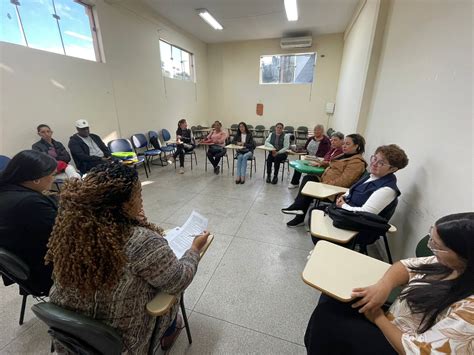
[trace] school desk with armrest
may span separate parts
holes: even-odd
[[[359,287],[365,287],[376,283],[385,273],[391,265],[368,256],[326,241],[320,241],[316,245],[302,273],[303,281],[310,286],[317,289],[323,293],[336,299],[343,302],[349,302],[354,299],[351,295],[353,289]]]
[[[171,295],[164,292],[159,292],[146,306],[147,312],[154,317],[158,317],[163,315],[167,313],[171,308],[174,305],[179,301],[176,295]],[[180,298],[180,306],[184,322],[189,343],[190,344],[192,343],[192,339],[189,325],[186,313],[184,302],[184,290]],[[200,259],[203,257],[214,238],[213,234],[209,236],[206,243],[202,249],[200,253]]]

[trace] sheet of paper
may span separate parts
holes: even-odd
[[[204,217],[195,211],[193,211],[190,216],[187,220],[182,227],[177,227],[172,229],[168,231],[165,237],[168,241],[170,247],[176,255],[179,260],[183,255],[191,246],[195,236],[200,234],[207,229],[208,223],[208,219]]]

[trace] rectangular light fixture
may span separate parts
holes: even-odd
[[[207,9],[198,9],[196,10],[201,18],[205,21],[212,27],[216,30],[223,30],[223,26],[209,13]]]
[[[297,4],[297,0],[284,0],[284,4],[287,17],[288,21],[297,21],[298,19],[298,13]]]

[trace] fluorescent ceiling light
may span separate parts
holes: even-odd
[[[197,9],[199,16],[205,21],[212,27],[216,30],[223,30],[223,26],[205,9]]]
[[[287,17],[288,21],[297,21],[298,19],[298,13],[297,4],[297,0],[284,0],[284,4]]]

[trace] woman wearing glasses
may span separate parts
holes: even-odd
[[[351,305],[322,296],[309,322],[305,336],[305,343],[308,354],[462,354],[474,354],[474,212],[469,212],[450,215],[439,219],[432,228],[428,245],[435,255],[430,257],[406,259],[392,265],[381,279],[372,286],[353,289],[352,296],[359,299]],[[382,307],[394,287],[405,285],[399,297],[385,314]]]

